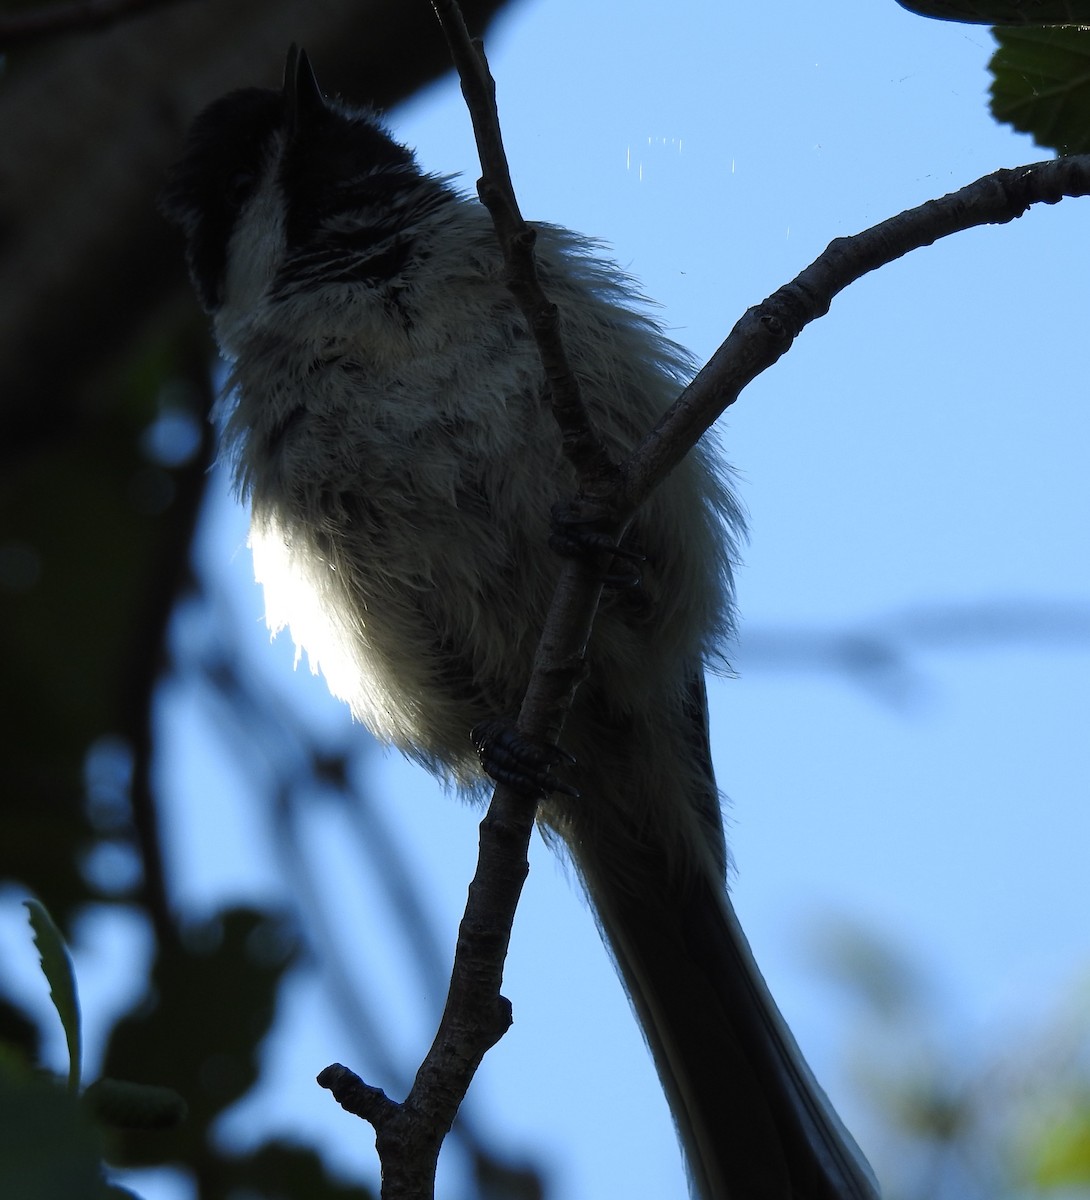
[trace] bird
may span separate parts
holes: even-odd
[[[370,732],[470,796],[483,793],[489,776],[471,732],[518,710],[558,572],[555,508],[579,482],[561,447],[535,342],[506,284],[500,249],[488,213],[450,177],[428,174],[373,109],[324,96],[305,51],[291,47],[281,89],[242,88],[217,99],[198,115],[160,193],[160,210],[182,233],[191,280],[230,370],[218,416],[223,456],[251,512],[250,545],[271,631],[289,629],[298,649]],[[721,663],[735,623],[733,573],[746,525],[717,445],[706,436],[639,509],[616,550],[638,568],[607,585],[564,736],[565,758],[541,785],[537,822],[546,840],[572,864],[649,1046],[673,1115],[694,1195],[706,1200],[875,1200],[879,1193],[870,1166],[818,1085],[760,974],[729,897],[722,802],[712,767],[704,673]],[[631,453],[695,370],[690,355],[670,339],[637,288],[597,242],[545,222],[534,224],[536,266],[594,425],[615,461]]]

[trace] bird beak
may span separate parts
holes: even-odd
[[[283,93],[286,115],[286,124],[290,135],[294,135],[298,129],[306,124],[308,118],[325,109],[325,102],[306,52],[293,43],[289,48],[286,61],[283,85]]]

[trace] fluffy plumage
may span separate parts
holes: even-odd
[[[164,193],[164,209],[186,234],[191,274],[233,368],[223,430],[238,487],[252,505],[251,543],[272,629],[285,628],[372,733],[470,791],[484,784],[468,731],[481,720],[517,711],[559,565],[547,547],[550,508],[575,490],[546,399],[538,356],[506,287],[492,225],[480,205],[421,170],[372,113],[323,100],[303,55],[291,55],[283,93],[249,90],[227,96],[200,115]],[[627,538],[644,556],[641,588],[608,596],[592,638],[589,681],[580,689],[564,738],[577,758],[581,800],[552,795],[540,807],[541,824],[570,852],[644,1028],[673,1108],[697,1189],[709,1199],[873,1197],[868,1169],[817,1088],[759,977],[726,895],[722,820],[708,751],[702,671],[731,628],[731,560],[743,519],[707,444],[690,455],[637,515]],[[601,248],[561,229],[539,225],[537,249],[542,282],[561,313],[562,333],[593,418],[617,457],[633,449],[691,373],[689,359],[644,312],[629,280],[602,259]]]

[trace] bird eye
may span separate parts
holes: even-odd
[[[224,195],[225,202],[232,209],[239,209],[252,192],[256,182],[256,176],[254,172],[246,170],[240,170],[235,172],[228,178]]]

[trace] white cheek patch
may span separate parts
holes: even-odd
[[[245,331],[253,326],[268,297],[269,290],[285,255],[284,202],[275,177],[279,155],[273,155],[257,189],[240,214],[229,240],[223,302],[214,320],[217,341],[228,358],[237,356]]]

